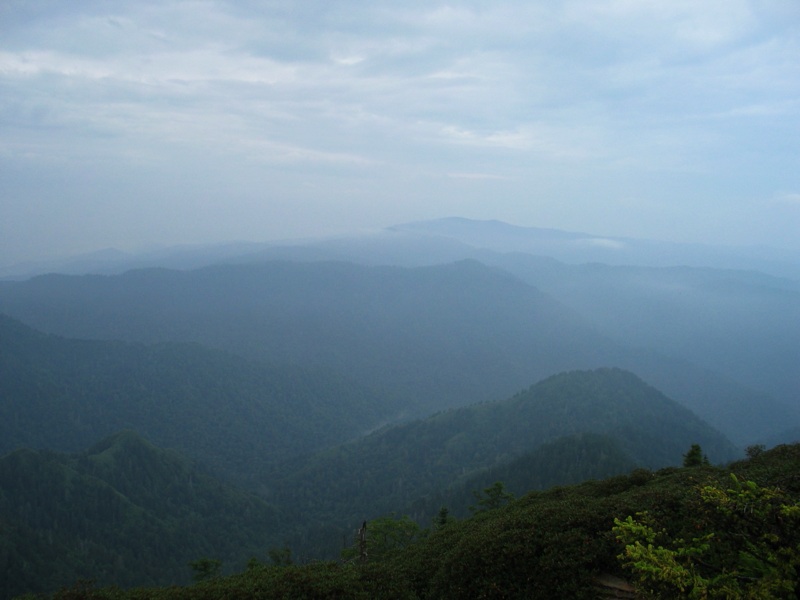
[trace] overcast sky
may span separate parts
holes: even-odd
[[[800,250],[800,2],[796,0],[541,0],[446,3],[378,0],[182,1],[1,0],[0,5],[0,263],[108,247],[133,249],[162,244],[289,238],[368,230],[413,220],[457,216],[602,234],[730,244],[770,244]]]

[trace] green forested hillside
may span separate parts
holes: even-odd
[[[349,523],[352,527],[363,519],[400,510],[417,502],[420,511],[414,518],[431,518],[423,511],[438,510],[436,503],[443,490],[460,486],[468,479],[491,469],[504,469],[509,462],[563,436],[590,433],[603,434],[616,442],[614,453],[626,455],[637,464],[653,468],[681,463],[683,453],[693,443],[700,442],[713,462],[722,462],[738,456],[738,452],[723,436],[688,411],[630,373],[615,368],[565,373],[550,377],[511,398],[441,413],[428,419],[386,428],[358,441],[279,465],[265,483],[269,499],[312,524]],[[541,474],[546,485],[574,482],[569,469],[580,468],[580,456],[576,456],[577,464],[567,458],[581,443],[580,437],[563,443],[563,471],[550,480]],[[524,485],[535,483],[539,473],[520,477]],[[587,469],[586,477],[603,475]],[[537,467],[536,460],[518,466]],[[631,463],[622,462],[619,466],[626,469]]]
[[[796,599],[800,586],[797,569],[800,528],[790,526],[797,522],[800,505],[800,445],[779,447],[725,467],[668,468],[655,472],[640,469],[627,475],[529,494],[508,505],[434,527],[415,543],[371,561],[368,549],[381,541],[367,534],[367,563],[327,563],[282,567],[253,564],[241,574],[213,579],[191,587],[155,588],[133,590],[77,588],[53,596],[53,600],[69,600],[78,597],[96,600],[171,599],[215,600],[219,598],[258,599],[297,598],[471,600],[475,598],[545,600],[556,598],[592,599],[615,596],[617,590],[628,590],[637,579],[637,573],[624,567],[625,544],[615,529],[615,520],[645,513],[672,537],[687,540],[709,532],[716,537],[714,544],[699,561],[683,558],[692,577],[728,573],[726,594],[724,579],[716,589],[718,598]],[[762,493],[759,509],[771,501],[776,505],[768,512],[717,510],[702,496],[710,491],[720,498],[736,498],[735,482],[744,482],[744,489]],[[729,569],[786,567],[782,589],[756,595],[735,595],[732,586],[755,586],[761,580]],[[760,534],[769,534],[775,549],[782,548],[784,553],[772,558],[740,552],[742,539],[761,544],[750,549],[767,548]],[[641,595],[636,597],[685,598],[692,589],[662,588],[656,596]],[[782,510],[784,525],[769,518]]]
[[[413,503],[406,512],[416,516],[426,522],[444,507],[450,515],[460,517],[468,515],[476,503],[476,495],[498,482],[502,483],[504,492],[517,496],[536,490],[544,490],[557,485],[569,485],[631,472],[641,465],[622,449],[622,445],[618,439],[609,435],[590,433],[566,435],[541,445],[534,450],[508,462],[481,471],[447,489],[435,492]]]
[[[193,468],[186,459],[170,451],[159,450],[132,432],[122,432],[100,442],[87,451],[72,455],[43,451],[19,450],[0,458],[0,521],[2,534],[0,599],[24,592],[51,591],[82,579],[123,586],[186,583],[190,577],[189,561],[204,557],[223,560],[226,570],[241,570],[248,557],[266,558],[268,550],[287,543],[302,525],[303,516],[276,509],[257,498],[232,489]],[[614,443],[596,436],[580,436],[580,440],[561,440],[494,472],[502,475],[517,471],[509,487],[525,491],[525,480],[534,483],[533,487],[546,487],[553,483],[565,483],[570,473],[581,480],[609,469],[617,473],[622,465],[612,463]],[[458,504],[472,498],[468,487],[481,481],[474,479],[452,494],[436,498],[455,508],[454,514],[467,514]],[[324,537],[308,545],[325,551]]]
[[[624,550],[612,530],[614,519],[647,511],[656,522],[675,536],[689,540],[700,531],[716,530],[718,553],[737,551],[727,546],[726,518],[704,510],[700,496],[701,486],[710,485],[723,490],[731,487],[730,473],[736,474],[739,480],[781,490],[781,495],[796,507],[800,498],[800,483],[796,476],[800,463],[800,446],[785,446],[763,454],[757,458],[721,468],[701,467],[663,470],[655,473],[639,470],[627,475],[528,495],[504,508],[480,514],[471,519],[448,525],[417,546],[396,557],[390,564],[401,571],[417,597],[436,598],[598,598],[596,578],[601,573],[629,577],[617,556]],[[768,531],[772,524],[763,521],[760,530],[755,516],[751,532]],[[794,539],[779,540],[790,547],[800,541],[795,530]],[[761,598],[793,598],[793,590],[785,594]],[[707,559],[719,565],[724,562],[718,554]],[[659,598],[686,597],[684,592]],[[794,582],[798,587],[800,579],[795,571]]]
[[[130,431],[107,438],[86,452],[69,455],[46,451],[18,450],[0,458],[0,599],[27,592],[52,591],[81,579],[90,579],[106,585],[162,585],[191,582],[189,562],[206,556],[224,560],[228,569],[242,569],[250,556],[265,556],[267,539],[280,526],[279,512],[259,498],[229,488],[192,467],[188,461],[174,453],[158,449]]]
[[[79,341],[42,334],[0,314],[0,453],[22,447],[78,451],[121,429],[133,429],[162,446],[177,448],[226,476],[247,479],[266,464],[282,458],[319,449],[357,437],[389,416],[386,399],[336,375],[297,367],[279,367],[247,361],[236,356],[190,344],[161,344],[149,346],[111,341]]]
[[[630,470],[635,465],[657,466],[679,463],[690,444],[700,442],[713,461],[727,460],[736,451],[721,435],[630,373],[611,368],[587,372],[573,372],[551,377],[508,399],[445,412],[425,420],[387,428],[356,441],[305,458],[299,457],[280,462],[253,461],[265,469],[250,480],[269,502],[237,493],[193,470],[173,453],[157,450],[131,432],[113,436],[78,455],[62,455],[47,451],[18,450],[1,459],[2,522],[7,524],[6,565],[15,589],[40,589],[84,576],[122,585],[162,582],[186,573],[186,561],[203,556],[241,562],[243,553],[264,556],[267,549],[286,544],[300,560],[335,556],[357,522],[402,511],[426,525],[443,505],[460,517],[475,500],[472,493],[502,479],[515,494]],[[163,560],[132,558],[128,555],[141,552]],[[211,536],[230,535],[227,543],[209,541]],[[213,450],[214,439],[203,440]]]

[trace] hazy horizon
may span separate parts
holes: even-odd
[[[692,3],[567,0],[552,3],[511,1],[492,3],[287,3],[137,0],[113,5],[97,1],[25,3],[11,0],[0,6],[0,266],[115,247],[129,250],[190,244],[305,238],[378,230],[394,224],[453,216],[608,236],[733,246],[767,246],[800,252],[800,4],[787,0]]]
[[[264,239],[223,239],[211,241],[195,241],[171,243],[167,241],[145,245],[111,246],[92,248],[84,251],[56,253],[10,263],[0,263],[0,268],[13,270],[14,266],[23,269],[27,266],[34,268],[39,264],[45,265],[50,264],[57,265],[70,261],[96,258],[101,261],[135,257],[158,256],[165,252],[195,251],[230,248],[236,253],[238,246],[246,255],[248,246],[255,248],[265,246],[303,246],[321,243],[372,238],[391,232],[395,227],[405,227],[418,222],[411,221],[406,223],[395,223],[383,228],[352,230],[317,235]],[[494,219],[468,219],[454,215],[436,219],[417,221],[421,223],[432,223],[454,219],[464,219],[476,224],[489,223],[500,223],[514,229],[526,230],[533,232],[539,230],[586,236],[586,243],[592,242],[599,248],[614,249],[615,240],[662,244],[683,244],[669,240],[628,236],[608,236],[596,235],[590,231],[578,231],[520,225]],[[794,263],[795,253],[794,249],[768,244],[747,244],[739,245],[713,244],[702,242],[685,242],[687,249],[692,247],[725,250],[732,252],[741,251],[743,257],[790,260]],[[35,271],[18,271],[20,275],[37,273]],[[619,246],[618,249],[631,250],[626,246]],[[800,261],[800,253],[795,257]]]

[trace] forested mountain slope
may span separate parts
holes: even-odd
[[[116,276],[41,276],[25,282],[0,283],[0,309],[44,331],[68,336],[148,342],[192,341],[274,364],[293,364],[336,372],[393,398],[392,410],[420,417],[442,409],[507,396],[541,378],[564,370],[616,366],[639,372],[741,444],[755,442],[798,417],[794,411],[682,360],[615,342],[564,305],[504,271],[471,261],[422,268],[368,267],[344,263],[303,263],[281,262],[210,267],[193,271],[143,270]]]
[[[357,600],[470,600],[477,598],[548,600],[555,598],[594,599],[604,597],[631,597],[635,574],[618,558],[626,549],[614,528],[615,519],[646,518],[659,528],[657,543],[667,546],[653,557],[663,562],[653,573],[690,574],[689,587],[716,578],[715,592],[721,597],[735,597],[731,589],[757,588],[765,578],[749,576],[760,571],[774,580],[771,589],[782,593],[745,596],[764,598],[796,598],[800,582],[792,564],[800,537],[796,526],[800,501],[800,445],[778,447],[747,460],[720,467],[669,468],[655,472],[639,469],[632,474],[529,494],[505,506],[485,511],[465,520],[448,520],[402,548],[368,559],[367,563],[317,562],[302,566],[255,565],[234,576],[211,579],[194,586],[130,590],[77,588],[52,596],[53,600],[68,600],[78,597],[94,600],[183,600],[315,598],[343,598]],[[706,551],[678,554],[679,566],[671,565],[669,551],[691,545],[693,537],[713,535],[714,542]],[[673,585],[658,591],[657,598],[685,598],[689,590]],[[744,512],[735,509],[739,494],[755,502],[756,510]],[[714,498],[733,501],[733,510],[715,510]],[[379,536],[371,537],[367,526],[367,551],[384,543]],[[758,555],[771,544],[782,552]],[[777,575],[784,585],[775,585]]]
[[[111,341],[84,341],[43,334],[0,314],[0,453],[22,447],[77,451],[121,429],[133,429],[162,446],[177,448],[227,477],[249,480],[264,464],[296,454],[312,451],[358,437],[391,416],[385,400],[352,381],[310,369],[270,366],[192,344],[165,343],[151,346]]]
[[[79,454],[68,455],[45,451],[19,450],[0,457],[0,525],[2,529],[0,597],[4,600],[21,593],[53,591],[83,578],[107,585],[165,585],[190,582],[193,574],[188,562],[204,557],[223,559],[228,569],[242,570],[250,556],[265,556],[267,539],[281,523],[280,514],[261,499],[232,489],[194,468],[185,458],[155,447],[130,431],[112,436]]]
[[[631,572],[623,569],[618,557],[625,549],[612,530],[615,518],[621,519],[647,512],[655,527],[664,529],[654,543],[671,547],[666,538],[685,540],[684,545],[691,545],[692,538],[710,532],[714,535],[710,550],[693,562],[678,558],[681,564],[694,562],[687,588],[703,576],[709,579],[720,576],[722,564],[728,573],[738,568],[727,580],[723,576],[714,590],[722,597],[794,598],[800,588],[800,578],[792,567],[783,572],[792,586],[775,595],[736,596],[723,590],[728,581],[757,586],[759,578],[745,574],[748,568],[766,575],[778,561],[785,568],[796,561],[798,536],[796,507],[800,506],[800,445],[778,447],[752,458],[719,468],[703,467],[668,469],[654,473],[638,470],[629,475],[531,494],[501,509],[484,512],[470,519],[450,524],[386,562],[384,577],[395,576],[393,589],[402,589],[403,583],[414,592],[408,597],[454,599],[483,597],[539,599],[603,597],[597,587],[599,574],[610,574],[629,579]],[[757,490],[742,497],[758,501],[749,504],[750,511],[716,510],[712,504],[703,501],[702,490],[706,485],[716,490],[719,498],[735,500],[739,490]],[[774,535],[771,542],[785,551],[780,561],[758,554],[761,534]],[[769,504],[788,503],[785,516],[772,522],[763,508]],[[673,593],[655,595],[659,598],[686,598],[689,590],[672,585]],[[662,570],[672,568],[666,553],[656,555]],[[773,517],[781,512],[776,506],[771,513]],[[742,543],[743,537],[753,544]]]
[[[501,469],[513,460],[563,436],[596,432],[613,439],[629,460],[648,468],[681,464],[683,454],[694,443],[700,443],[712,461],[723,462],[739,455],[729,440],[687,410],[630,373],[615,368],[563,373],[546,379],[511,398],[448,411],[420,421],[386,428],[358,441],[327,450],[311,457],[290,460],[271,473],[264,485],[270,501],[285,507],[289,513],[313,523],[349,522],[352,526],[364,520],[407,507],[421,498],[432,497],[490,469]],[[569,457],[568,443],[560,449],[564,454],[562,478],[542,478],[545,485],[570,482],[569,470],[577,466]],[[411,515],[425,521],[431,502],[419,502],[421,513]],[[523,485],[537,481],[538,472],[521,478]],[[535,468],[535,459],[526,466]]]
[[[459,518],[467,516],[476,508],[476,496],[481,496],[481,492],[501,482],[504,492],[518,497],[532,491],[602,479],[631,472],[642,465],[641,461],[634,460],[623,448],[619,438],[607,434],[582,433],[563,436],[545,443],[535,449],[507,462],[481,470],[467,478],[461,477],[457,483],[446,489],[436,491],[412,503],[403,513],[413,515],[422,522],[432,521],[443,506],[448,510],[448,514]]]

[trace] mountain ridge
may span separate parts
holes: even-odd
[[[714,463],[737,459],[741,454],[722,434],[630,372],[619,369],[598,369],[590,371],[573,371],[548,377],[510,398],[449,410],[422,420],[387,427],[358,440],[306,457],[294,458],[265,475],[268,500],[289,510],[321,524],[346,517],[353,524],[417,503],[422,512],[411,516],[422,521],[432,518],[430,502],[418,502],[493,468],[498,469],[550,442],[579,434],[598,434],[613,438],[632,462],[652,469],[681,463],[683,455],[693,443],[700,443]]]

